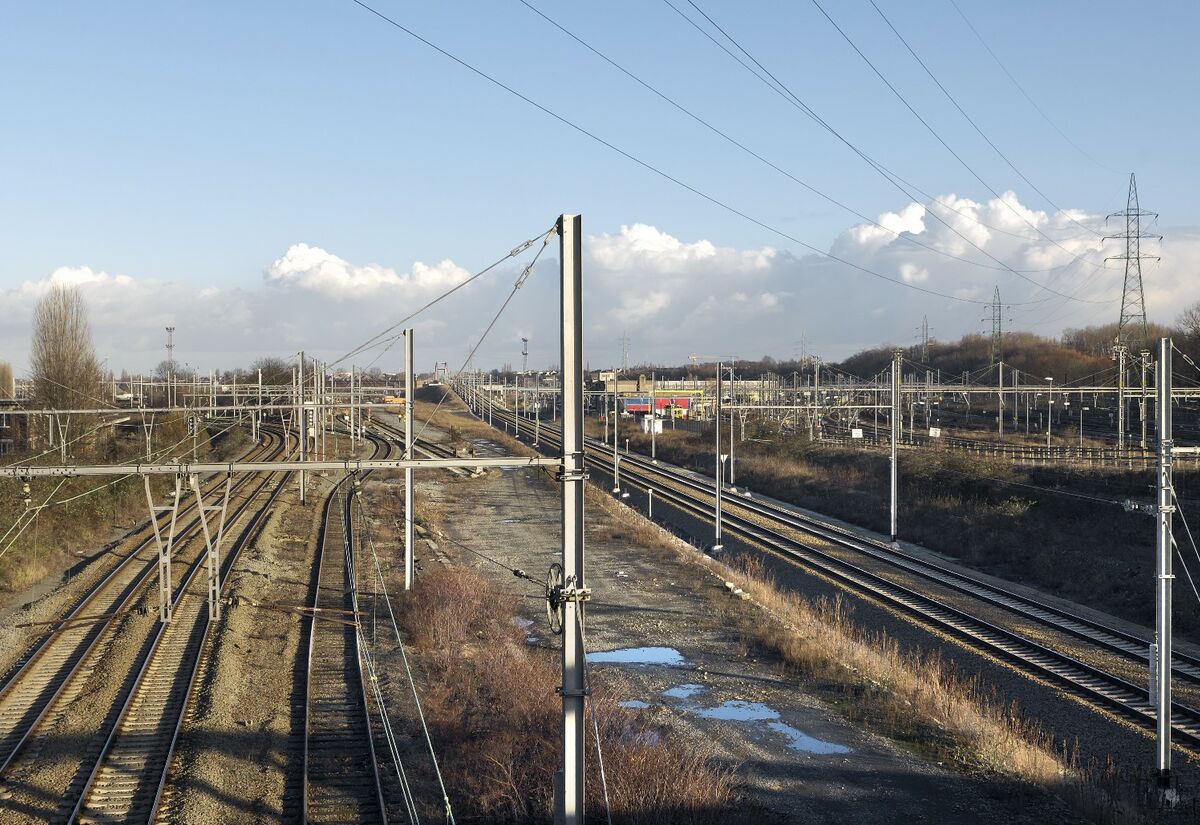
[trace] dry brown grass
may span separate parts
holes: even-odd
[[[743,570],[738,581],[751,598],[778,620],[756,626],[755,641],[778,654],[800,674],[837,685],[852,700],[845,709],[858,720],[939,755],[1055,788],[1069,771],[1054,747],[1053,741],[1036,726],[1023,720],[1013,705],[998,704],[982,691],[976,680],[961,677],[937,653],[903,652],[895,641],[883,633],[865,631],[850,620],[840,600],[812,602],[777,587],[764,574]]]
[[[147,519],[145,495],[139,478],[133,477],[118,482],[112,478],[83,477],[70,479],[36,479],[30,482],[31,505],[37,507],[50,500],[51,506],[38,510],[31,520],[25,512],[20,480],[0,480],[0,536],[15,524],[16,528],[0,545],[0,603],[47,577],[57,574],[85,555],[99,550],[117,530]],[[141,455],[145,445],[138,437],[104,438],[89,446],[89,458],[114,463]],[[213,448],[201,441],[199,456],[233,456],[248,448],[249,440],[243,431],[230,430]],[[180,421],[156,429],[156,447],[173,443],[184,435],[184,423]],[[151,479],[155,492],[165,494],[171,482],[164,477]],[[59,463],[59,455],[51,452],[42,462]],[[21,532],[21,527],[28,519],[29,525]]]
[[[1017,466],[1001,458],[938,450],[903,450],[900,454],[900,537],[950,556],[970,566],[1145,625],[1153,622],[1153,602],[1130,584],[1153,576],[1153,532],[1110,500],[1144,499],[1153,474],[1139,471]],[[737,444],[737,484],[886,535],[889,522],[889,477],[886,451],[815,444],[797,436],[761,443],[748,441]],[[658,458],[711,475],[714,470],[711,435],[667,431],[657,441]],[[1176,631],[1182,635],[1200,634],[1200,602],[1181,599],[1176,606]],[[1200,472],[1179,470],[1175,479],[1185,508],[1196,505],[1194,488]],[[648,437],[630,427],[630,448],[647,455]],[[1085,497],[1056,494],[1059,489]]]
[[[743,590],[753,614],[741,613],[747,643],[777,654],[789,668],[804,678],[807,689],[827,699],[846,717],[906,745],[925,756],[953,764],[965,771],[1003,777],[1059,796],[1077,813],[1092,821],[1114,825],[1140,825],[1171,821],[1171,813],[1158,807],[1151,776],[1118,770],[1113,763],[1082,765],[1075,750],[1057,746],[1049,734],[1022,716],[1016,704],[1000,702],[974,679],[961,676],[936,653],[904,652],[894,639],[881,632],[870,632],[855,624],[840,600],[810,600],[776,586],[757,556],[742,556],[730,565],[714,560],[602,493],[588,499],[622,523],[640,545],[669,550]]]
[[[933,758],[945,760],[965,770],[1001,776],[1060,796],[1077,813],[1096,822],[1130,825],[1161,822],[1171,817],[1149,802],[1150,778],[1121,772],[1112,764],[1081,766],[1075,752],[1058,746],[1045,731],[1022,716],[1015,703],[1001,703],[974,679],[963,677],[936,653],[906,652],[885,633],[867,631],[855,624],[840,601],[811,601],[777,587],[755,557],[743,557],[733,567],[711,559],[589,484],[588,503],[610,515],[611,530],[638,545],[683,553],[686,560],[702,565],[724,581],[734,581],[749,597],[759,619],[745,622],[746,643],[771,650],[811,686],[828,697],[848,717]],[[770,457],[750,455],[742,468],[800,481],[829,478],[828,468],[812,466],[801,455],[775,455]],[[684,444],[696,440],[691,434],[673,433],[659,440],[659,455],[686,464],[691,452]],[[527,452],[528,448],[481,423],[481,436],[509,443],[511,449]],[[945,506],[960,506],[966,498],[955,492],[941,491]],[[864,476],[856,468],[845,475],[861,483]],[[631,434],[631,447],[649,439]],[[998,474],[1010,468],[994,467]],[[683,455],[670,457],[678,449]]]
[[[496,590],[476,570],[457,566],[428,570],[402,602],[400,620],[424,672],[423,705],[439,748],[448,786],[455,788],[456,813],[460,819],[502,822],[548,822],[552,816],[553,775],[558,763],[560,707],[554,691],[560,682],[556,657],[525,644],[523,633],[514,625],[515,599]],[[629,823],[710,823],[739,821],[734,812],[735,781],[731,769],[714,765],[707,754],[686,747],[644,721],[636,712],[619,707],[613,686],[593,682],[589,707],[599,731],[614,821]],[[593,814],[602,816],[603,791],[600,782],[594,734],[588,734],[588,793]]]

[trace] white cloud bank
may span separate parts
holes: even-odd
[[[307,290],[318,292],[339,301],[368,296],[387,291],[404,296],[414,296],[434,291],[443,291],[464,281],[470,276],[467,271],[448,259],[431,266],[419,261],[404,273],[376,264],[357,266],[321,248],[302,243],[296,243],[264,270],[264,277],[266,284],[285,287],[295,285]]]
[[[947,193],[927,203],[909,203],[879,216],[876,224],[851,225],[831,242],[830,253],[900,283],[887,283],[820,256],[766,246],[741,249],[708,240],[682,238],[648,224],[633,223],[585,241],[585,343],[593,366],[618,360],[622,334],[632,339],[632,360],[683,363],[690,352],[748,357],[793,355],[801,338],[828,357],[839,357],[863,346],[910,341],[924,314],[938,338],[979,331],[987,308],[906,289],[902,284],[978,301],[989,301],[997,283],[1016,326],[1055,335],[1064,327],[1113,320],[1118,305],[1069,302],[1034,285],[1091,300],[1119,298],[1123,270],[1102,260],[1120,252],[1117,242],[1101,242],[1102,220],[1079,209],[1055,214],[1028,207],[1009,191],[1001,198],[981,202]],[[216,288],[67,266],[0,291],[6,311],[0,321],[0,357],[24,363],[33,304],[55,280],[79,285],[88,299],[97,349],[115,365],[146,369],[161,359],[164,326],[176,325],[180,357],[202,368],[243,364],[262,354],[289,355],[302,348],[332,358],[470,276],[469,268],[451,259],[394,268],[375,263],[357,264],[319,247],[296,242],[243,288]],[[456,368],[505,296],[532,249],[520,263],[513,261],[431,310],[418,326],[420,362],[447,360]],[[519,363],[520,335],[531,337],[531,366],[557,361],[557,268],[552,245],[481,351],[480,364]],[[1163,229],[1162,264],[1144,269],[1147,306],[1151,319],[1171,321],[1182,306],[1199,299],[1200,228]],[[1025,272],[1024,278],[1004,270],[1005,265]]]

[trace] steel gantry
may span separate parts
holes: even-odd
[[[584,569],[584,418],[582,228],[580,216],[563,214],[545,241],[556,233],[560,238],[562,449],[559,457],[523,456],[484,456],[416,458],[413,454],[413,408],[414,382],[411,329],[406,331],[405,453],[401,459],[328,459],[321,450],[331,407],[368,410],[390,404],[363,402],[361,383],[341,396],[325,385],[325,367],[318,364],[311,378],[312,399],[310,403],[302,352],[292,387],[283,388],[281,403],[262,403],[261,388],[234,390],[233,399],[253,398],[255,403],[222,405],[213,379],[206,388],[207,404],[142,408],[143,415],[184,410],[189,414],[230,415],[278,413],[286,425],[289,417],[299,433],[301,460],[220,462],[175,460],[122,464],[9,465],[0,468],[0,478],[22,479],[106,476],[139,476],[143,479],[158,555],[160,621],[171,622],[171,558],[185,485],[192,490],[206,547],[210,619],[220,617],[220,553],[234,474],[296,471],[301,475],[323,471],[353,475],[374,471],[403,471],[405,476],[406,587],[412,582],[412,472],[419,469],[454,469],[542,467],[554,468],[562,489],[561,577],[553,593],[563,632],[561,697],[562,703],[561,750],[562,766],[555,783],[555,821],[561,825],[582,825],[585,817],[585,704],[589,691],[586,677],[584,605],[590,597]],[[156,505],[151,486],[151,476],[172,476],[174,484],[170,506]],[[200,475],[224,475],[218,503],[206,502],[199,485]],[[157,520],[166,511],[171,513],[165,535]],[[118,407],[78,411],[111,415]],[[47,411],[17,409],[17,414],[36,415]],[[475,409],[482,410],[477,396],[469,399]],[[353,433],[356,415],[349,416]],[[63,416],[71,411],[48,411]],[[252,417],[252,427],[257,434],[257,421]]]

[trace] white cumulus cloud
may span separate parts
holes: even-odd
[[[835,359],[863,346],[910,342],[925,315],[935,336],[945,339],[981,330],[986,308],[930,293],[987,302],[998,285],[1015,327],[1055,336],[1064,328],[1116,319],[1123,272],[1118,264],[1103,265],[1104,257],[1120,253],[1119,242],[1102,242],[1103,220],[1083,209],[1051,212],[1030,207],[1012,193],[979,202],[956,194],[896,206],[879,214],[878,224],[850,225],[829,244],[830,252],[890,281],[815,254],[800,254],[766,245],[740,248],[718,239],[689,236],[641,222],[585,238],[585,339],[592,367],[620,360],[620,337],[629,336],[633,362],[684,363],[689,352],[747,357],[792,355],[804,338],[808,349]],[[470,277],[467,270],[451,259],[392,266],[357,262],[315,245],[295,243],[238,287],[108,272],[83,265],[64,266],[0,289],[0,357],[21,365],[27,352],[33,306],[52,282],[78,284],[88,302],[97,350],[113,364],[145,370],[163,357],[163,326],[176,325],[177,357],[200,368],[245,364],[264,353],[292,357],[299,348],[332,359]],[[529,256],[509,262],[416,319],[419,360],[448,361],[455,370],[497,310]],[[486,366],[520,362],[520,337],[530,337],[530,367],[541,368],[558,361],[557,261],[548,253],[495,326],[475,362]],[[1151,320],[1171,322],[1182,307],[1200,298],[1200,227],[1164,228],[1165,241],[1142,252],[1163,255],[1161,264],[1145,263],[1146,304]],[[1070,301],[1038,288],[1039,283],[1061,293],[1103,303]],[[394,347],[379,365],[396,369],[400,350]],[[249,274],[263,265],[261,261],[247,264]]]
[[[321,248],[303,243],[297,243],[288,248],[285,253],[264,270],[264,278],[267,284],[294,286],[320,293],[337,300],[342,300],[373,295],[388,288],[408,295],[448,288],[466,280],[470,274],[464,269],[448,259],[431,266],[419,261],[414,263],[408,271],[401,273],[378,264],[355,265]]]

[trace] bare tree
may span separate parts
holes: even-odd
[[[34,309],[31,361],[34,394],[40,406],[52,409],[95,406],[100,370],[93,347],[85,302],[78,286],[54,283]]]
[[[277,385],[288,386],[292,379],[292,365],[279,357],[263,357],[252,363],[249,369],[251,380],[257,380],[257,371],[262,370],[262,380],[265,385]]]
[[[0,399],[15,399],[15,384],[13,371],[11,365],[7,362],[0,362]]]
[[[1178,328],[1187,336],[1194,339],[1200,338],[1200,301],[1197,301],[1186,308],[1180,313],[1176,321]]]

